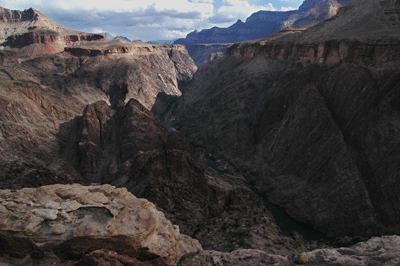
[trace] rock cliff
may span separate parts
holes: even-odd
[[[398,4],[394,1],[381,1],[355,0],[335,17],[304,30],[286,30],[263,40],[236,44],[228,48],[226,56],[211,62],[200,68],[182,98],[176,127],[184,133],[190,141],[203,148],[217,158],[224,160],[243,173],[249,182],[260,189],[273,202],[284,207],[291,216],[331,236],[373,234],[399,231],[397,225],[400,217],[396,207],[400,202],[397,192],[398,132],[396,124],[399,119],[397,109],[399,82],[399,25],[397,21]]]
[[[177,131],[169,132],[161,126],[151,113],[138,102],[132,99],[125,106],[120,105],[113,110],[103,102],[99,102],[86,108],[81,118],[76,119],[62,138],[65,140],[61,150],[61,156],[77,169],[86,180],[93,183],[107,183],[126,188],[135,195],[146,198],[155,204],[175,224],[179,225],[180,231],[199,240],[205,248],[229,251],[239,248],[255,248],[271,252],[286,254],[293,248],[306,249],[302,241],[283,236],[276,225],[272,216],[261,200],[251,190],[248,184],[243,178],[232,173],[221,175],[207,166],[204,152],[191,146],[183,135]]]
[[[240,19],[234,24],[227,28],[214,27],[210,29],[204,29],[200,31],[194,31],[188,34],[185,38],[179,39],[174,42],[176,44],[192,45],[199,44],[205,44],[232,43],[267,37],[275,32],[271,32],[277,22],[285,20],[290,16],[296,13],[295,11],[278,12],[274,11],[258,11],[250,16],[244,23]]]
[[[41,57],[19,64],[14,52],[0,52],[2,65],[0,66],[1,92],[0,118],[2,122],[0,126],[1,134],[1,155],[2,161],[9,162],[21,159],[31,161],[39,161],[47,164],[51,163],[58,153],[58,143],[57,134],[65,128],[60,125],[71,120],[76,116],[81,115],[86,105],[99,101],[105,101],[114,104],[119,101],[135,98],[158,115],[179,95],[194,72],[196,68],[183,46],[159,46],[140,43],[128,44],[124,42],[114,41],[101,45],[97,44],[92,47],[85,46],[68,49],[62,53]]]
[[[20,59],[28,59],[47,54],[51,54],[63,51],[65,47],[80,45],[91,42],[105,41],[106,39],[103,35],[97,34],[89,34],[68,29],[53,22],[46,16],[32,8],[22,11],[5,9],[0,6],[0,45],[6,49],[16,50]]]
[[[217,53],[225,53],[228,44],[196,44],[192,45],[190,44],[186,44],[185,46],[190,56],[193,60],[198,68],[210,59],[210,55]]]
[[[0,50],[0,189],[0,246],[0,264],[72,265],[290,265],[302,263],[312,265],[362,265],[397,264],[399,257],[399,236],[375,238],[350,247],[328,248],[325,243],[305,241],[297,232],[283,234],[262,199],[253,192],[254,187],[294,218],[331,236],[373,235],[399,232],[398,159],[399,151],[399,93],[400,87],[398,1],[388,0],[375,1],[356,0],[326,22],[301,30],[291,28],[263,40],[232,45],[223,57],[216,57],[202,66],[191,80],[195,67],[183,45],[154,45],[121,41],[97,42],[66,48],[64,52],[40,57],[19,63],[17,52]],[[177,127],[189,137],[177,131],[164,129],[153,114],[159,114],[183,92],[183,97],[177,103]],[[21,20],[22,13],[7,11],[2,20]],[[362,237],[344,237],[330,244],[359,241]],[[84,183],[99,183],[112,185],[91,186],[51,184]],[[240,29],[243,21],[234,25]]]
[[[243,22],[239,20],[234,24],[227,28],[214,27],[210,29],[197,30],[190,33],[185,38],[179,39],[173,43],[187,45],[219,43],[232,43],[265,38],[287,27],[299,28],[309,26],[330,18],[338,13],[339,8],[351,2],[353,0],[305,0],[298,10],[288,11],[259,11],[254,13]]]
[[[185,88],[197,68],[183,45],[152,45],[140,42],[128,43],[120,39],[108,42],[91,44],[68,48],[62,53],[45,57],[41,57],[24,63],[37,69],[38,75],[42,76],[43,82],[52,86],[75,89],[86,91],[96,89],[100,89],[109,96],[111,104],[135,98],[143,105],[158,115],[162,113],[171,102],[177,98]],[[48,74],[43,76],[43,72]]]

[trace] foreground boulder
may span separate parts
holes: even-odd
[[[157,211],[154,205],[145,199],[138,199],[122,187],[118,189],[109,185],[97,186],[65,185],[53,185],[37,188],[27,188],[14,192],[7,190],[0,190],[0,256],[7,256],[17,258],[23,258],[29,256],[34,259],[47,259],[56,257],[61,260],[78,260],[90,252],[104,248],[142,261],[155,259],[159,257],[164,258],[167,263],[176,263],[183,254],[201,250],[201,246],[197,241],[179,233],[161,212]]]

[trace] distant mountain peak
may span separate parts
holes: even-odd
[[[314,6],[320,5],[321,4],[325,2],[325,0],[305,0],[300,6],[298,10],[301,11],[307,11]]]

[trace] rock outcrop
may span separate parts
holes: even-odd
[[[131,192],[139,197],[143,197],[154,203],[175,224],[179,225],[180,231],[199,240],[205,248],[223,251],[231,251],[237,248],[255,248],[275,253],[286,254],[293,248],[307,250],[306,245],[299,239],[283,236],[274,221],[273,217],[260,198],[255,195],[244,178],[233,174],[220,174],[207,166],[204,152],[191,146],[180,132],[176,131],[169,132],[159,124],[152,114],[138,102],[132,99],[125,106],[119,105],[113,111],[105,102],[99,102],[86,108],[82,117],[75,120],[63,137],[61,156],[77,169],[88,182],[97,183],[107,183],[120,187],[125,187]]]
[[[41,55],[57,53],[63,51],[65,47],[80,45],[87,43],[102,41],[106,40],[105,36],[98,34],[91,34],[75,31],[61,26],[53,22],[46,16],[32,8],[22,11],[5,9],[0,6],[0,43],[3,48],[7,49],[16,50],[20,59],[31,59]]]
[[[398,185],[398,130],[396,124],[398,120],[397,103],[399,87],[399,26],[392,15],[397,9],[396,2],[357,0],[349,4],[341,14],[305,30],[286,30],[263,40],[237,44],[228,48],[226,56],[211,62],[200,68],[184,95],[180,104],[176,127],[187,136],[189,141],[203,148],[214,156],[229,163],[246,177],[249,182],[260,189],[273,202],[285,208],[291,216],[331,236],[367,234],[371,235],[388,232],[399,232],[397,226],[400,216],[397,210],[400,200],[396,193]]]
[[[83,91],[76,88],[70,88],[51,86],[46,85],[41,80],[41,74],[38,74],[38,69],[32,68],[28,66],[19,64],[15,53],[11,52],[1,51],[3,64],[0,68],[0,117],[1,121],[0,128],[0,161],[5,162],[13,162],[17,160],[25,160],[29,162],[36,162],[41,161],[45,165],[57,158],[58,148],[57,134],[61,123],[68,121],[80,114],[86,105],[101,100],[107,100],[107,95],[99,89],[94,88],[90,91]]]
[[[318,1],[314,5],[309,2],[305,1],[302,6],[298,9],[306,13],[291,24],[286,25],[295,28],[300,28],[310,26],[318,23],[325,20],[329,19],[334,16],[338,13],[340,8],[352,2],[352,0],[329,0],[325,1]],[[308,4],[307,6],[304,4]]]
[[[1,160],[7,162],[16,160],[39,161],[49,164],[57,157],[59,141],[57,137],[58,132],[65,130],[66,122],[81,114],[86,105],[99,101],[105,101],[114,104],[119,101],[135,98],[156,114],[160,114],[183,90],[193,74],[196,68],[183,46],[160,46],[141,43],[130,43],[115,41],[106,43],[68,49],[62,53],[42,57],[19,64],[15,52],[1,51],[0,77],[1,81],[0,104],[0,117],[2,122],[0,126],[0,134]]]
[[[368,241],[359,243],[353,246],[347,248],[327,249],[320,249],[305,253],[285,257],[268,254],[255,250],[237,250],[230,253],[226,253],[211,251],[206,251],[188,254],[183,257],[178,265],[181,266],[197,265],[201,266],[210,265],[214,266],[227,265],[247,266],[256,265],[277,265],[281,266],[292,265],[313,265],[338,266],[357,265],[361,266],[370,265],[398,265],[400,258],[399,252],[400,248],[400,236],[385,236],[387,237],[374,238]]]
[[[180,234],[161,212],[157,211],[154,205],[145,199],[138,199],[122,187],[118,189],[109,185],[99,186],[63,185],[53,185],[36,188],[26,188],[13,192],[9,190],[0,190],[1,211],[0,209],[0,234],[1,244],[0,255],[6,255],[16,258],[24,258],[29,255],[31,259],[54,259],[54,255],[61,260],[78,260],[90,252],[103,248],[144,261],[163,257],[167,263],[174,264],[186,253],[201,251],[201,246],[197,241]]]
[[[210,59],[210,55],[217,53],[221,53],[225,54],[228,44],[196,44],[192,45],[190,44],[186,44],[185,46],[188,51],[189,54],[195,63],[198,68]]]
[[[353,246],[347,248],[327,249],[317,250],[310,252],[301,254],[298,258],[297,261],[307,265],[398,265],[400,261],[399,248],[400,250],[400,237],[395,235],[396,236],[391,236],[377,237],[365,242],[361,242]]]
[[[172,264],[167,263],[165,259],[159,258],[149,261],[141,261],[135,258],[132,258],[128,256],[120,255],[115,252],[107,250],[97,250],[87,255],[80,260],[74,265],[79,266],[112,266],[116,265],[123,266],[169,266]]]
[[[197,68],[183,45],[155,45],[139,42],[128,43],[120,40],[115,40],[109,42],[84,45],[65,49],[65,52],[28,61],[23,63],[38,69],[37,75],[42,77],[42,82],[55,87],[62,87],[82,91],[88,91],[100,89],[109,96],[112,105],[119,101],[126,101],[134,97],[143,105],[159,116],[170,103],[180,96]]]
[[[258,250],[236,250],[230,253],[226,253],[213,251],[207,251],[196,253],[187,254],[187,255],[183,257],[178,265],[181,266],[188,266],[193,265],[204,266],[208,265],[213,266],[229,265],[244,266],[250,266],[255,265],[266,266],[273,265],[286,266],[291,265],[286,257],[281,256],[277,255],[273,255],[262,252]]]

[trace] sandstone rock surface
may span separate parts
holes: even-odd
[[[155,206],[147,200],[137,198],[123,188],[118,189],[109,185],[97,186],[65,185],[52,185],[38,188],[26,188],[13,192],[9,190],[0,190],[0,197],[1,203],[0,218],[1,255],[22,258],[29,254],[34,258],[42,259],[54,256],[62,260],[76,260],[93,251],[104,248],[141,260],[150,260],[160,257],[165,259],[169,263],[176,263],[183,254],[202,250],[198,241],[189,238],[177,232],[171,223],[165,218],[164,214],[156,210]]]

